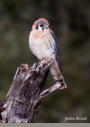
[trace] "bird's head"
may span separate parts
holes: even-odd
[[[49,24],[47,20],[43,18],[40,18],[36,21],[35,21],[32,27],[32,29],[36,29],[40,31],[44,31],[48,30],[49,26]]]

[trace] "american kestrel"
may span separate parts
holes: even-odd
[[[57,40],[54,34],[49,28],[49,23],[46,19],[42,18],[39,18],[37,21],[36,20],[32,26],[32,31],[30,33],[29,40],[29,44],[31,51],[39,60],[46,59],[53,59],[53,62],[50,67],[50,71],[56,83],[60,83],[61,81],[61,85],[60,89],[66,88],[67,87],[63,77],[62,74],[61,64],[60,62],[59,53]]]

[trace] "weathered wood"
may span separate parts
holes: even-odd
[[[16,73],[14,77],[14,79],[10,89],[4,101],[3,102],[0,106],[0,122],[3,123],[29,123],[34,122],[34,118],[37,116],[41,102],[42,102],[43,98],[49,94],[53,91],[61,86],[61,84],[56,84],[50,88],[46,90],[41,93],[42,88],[45,80],[46,80],[49,70],[51,63],[52,65],[53,60],[46,60],[48,61],[42,60],[40,64],[34,64],[33,67],[30,68],[29,69],[27,64],[21,64],[17,69]]]

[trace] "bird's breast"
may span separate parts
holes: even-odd
[[[32,37],[38,39],[36,38],[41,38],[41,39],[46,37],[50,34],[49,33],[48,31],[40,31],[36,29],[35,29],[33,30],[32,30],[30,34],[31,34]]]
[[[36,56],[41,60],[44,58],[48,57],[49,58],[55,58],[55,55],[54,46],[51,41],[51,39],[48,32],[44,31],[46,32],[42,31],[44,32],[40,31],[36,31],[34,32],[35,31],[31,32],[29,41],[30,45],[33,45],[34,47],[34,51],[36,52]]]

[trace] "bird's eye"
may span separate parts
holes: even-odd
[[[43,25],[40,25],[40,27],[43,27]]]

